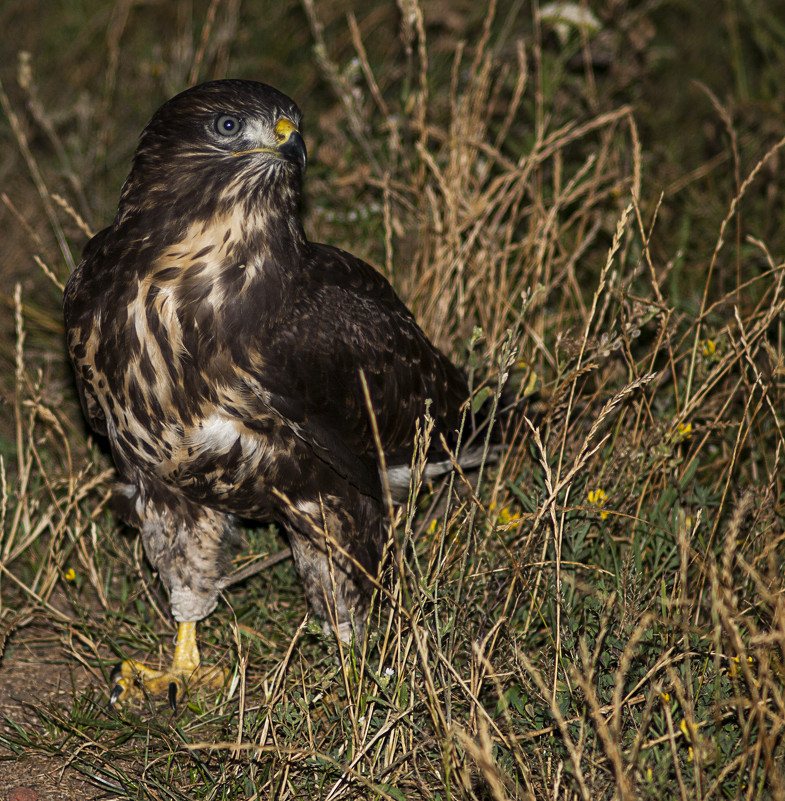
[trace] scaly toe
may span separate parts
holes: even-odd
[[[109,699],[109,708],[120,702],[124,704],[143,699],[146,695],[167,697],[170,708],[175,711],[178,703],[188,691],[200,688],[221,689],[226,683],[228,672],[225,668],[214,666],[198,666],[194,668],[188,667],[184,669],[173,666],[167,670],[154,670],[134,660],[126,660],[114,669],[111,676],[112,688]]]
[[[213,666],[201,666],[195,635],[195,622],[179,622],[174,656],[171,666],[166,670],[152,669],[134,660],[125,660],[112,671],[111,679],[113,687],[110,694],[109,703],[110,708],[120,700],[124,703],[135,700],[140,700],[147,695],[167,697],[171,708],[175,710],[178,702],[189,690],[204,687],[212,689],[221,689],[227,681],[228,671],[224,668]]]

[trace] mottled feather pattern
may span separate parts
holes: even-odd
[[[247,81],[216,81],[188,90],[161,107],[144,131],[112,225],[87,244],[82,262],[67,283],[64,304],[68,344],[86,417],[95,431],[107,435],[119,475],[116,503],[123,517],[141,531],[147,555],[169,589],[173,613],[177,620],[198,620],[214,608],[226,573],[225,547],[237,517],[279,521],[288,532],[295,560],[314,610],[347,638],[351,622],[361,634],[385,535],[379,460],[361,380],[364,375],[387,462],[399,485],[411,459],[416,426],[429,402],[438,435],[454,442],[468,388],[463,374],[431,344],[387,281],[373,268],[344,251],[307,241],[298,215],[305,150],[299,131],[302,116],[293,102],[269,86]],[[217,126],[229,114],[228,131]]]

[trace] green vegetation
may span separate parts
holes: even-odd
[[[21,1],[0,8],[2,52],[30,51],[0,66],[5,114],[0,120],[3,248],[0,329],[0,674],[22,663],[34,688],[54,676],[61,688],[0,713],[0,779],[21,784],[25,764],[47,764],[59,783],[87,779],[87,797],[184,801],[194,799],[785,799],[785,539],[783,481],[785,394],[785,179],[783,175],[785,24],[767,2],[592,2],[593,24],[558,28],[526,3],[373,2],[352,11],[340,0],[302,0],[302,4],[182,1],[156,4],[58,0],[37,16]],[[396,514],[390,560],[398,566],[389,593],[379,597],[365,650],[352,659],[311,620],[291,561],[283,561],[237,586],[198,630],[204,658],[232,671],[224,694],[194,695],[174,713],[157,698],[138,708],[107,710],[108,670],[126,655],[153,661],[170,652],[173,630],[162,586],[145,564],[139,543],[107,511],[112,461],[86,434],[62,342],[59,291],[89,232],[110,220],[138,133],[159,103],[193,81],[233,75],[264,80],[291,94],[304,109],[310,158],[305,226],[311,237],[347,248],[385,272],[436,342],[470,369],[478,394],[506,386],[530,397],[531,423],[505,433],[509,447],[470,490],[460,475],[447,487],[422,486]],[[275,527],[248,531],[237,561],[286,547]]]

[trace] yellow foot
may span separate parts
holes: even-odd
[[[134,660],[127,660],[116,667],[112,674],[113,687],[109,700],[110,708],[120,699],[123,703],[142,698],[147,694],[160,695],[167,692],[170,707],[175,711],[178,700],[182,698],[187,688],[206,687],[213,689],[223,688],[229,672],[224,668],[213,666],[201,666],[198,648],[196,643],[194,622],[179,623],[174,657],[171,667],[167,670],[152,669]]]

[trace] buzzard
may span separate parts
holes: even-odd
[[[416,426],[427,408],[435,421],[435,441],[454,442],[468,390],[466,378],[428,339],[385,278],[365,262],[341,250],[306,239],[299,210],[306,157],[299,109],[291,99],[266,84],[243,80],[219,80],[192,87],[163,104],[143,131],[113,223],[91,239],[65,289],[64,310],[68,348],[84,413],[92,429],[107,437],[119,479],[114,491],[121,517],[140,531],[146,554],[168,590],[172,613],[179,625],[173,664],[161,672],[129,660],[122,665],[110,699],[168,690],[172,705],[188,683],[222,682],[224,675],[200,666],[194,624],[214,610],[227,575],[226,548],[237,519],[278,521],[287,532],[295,563],[313,611],[346,642],[361,638],[386,535],[382,463],[392,484],[407,484]]]

